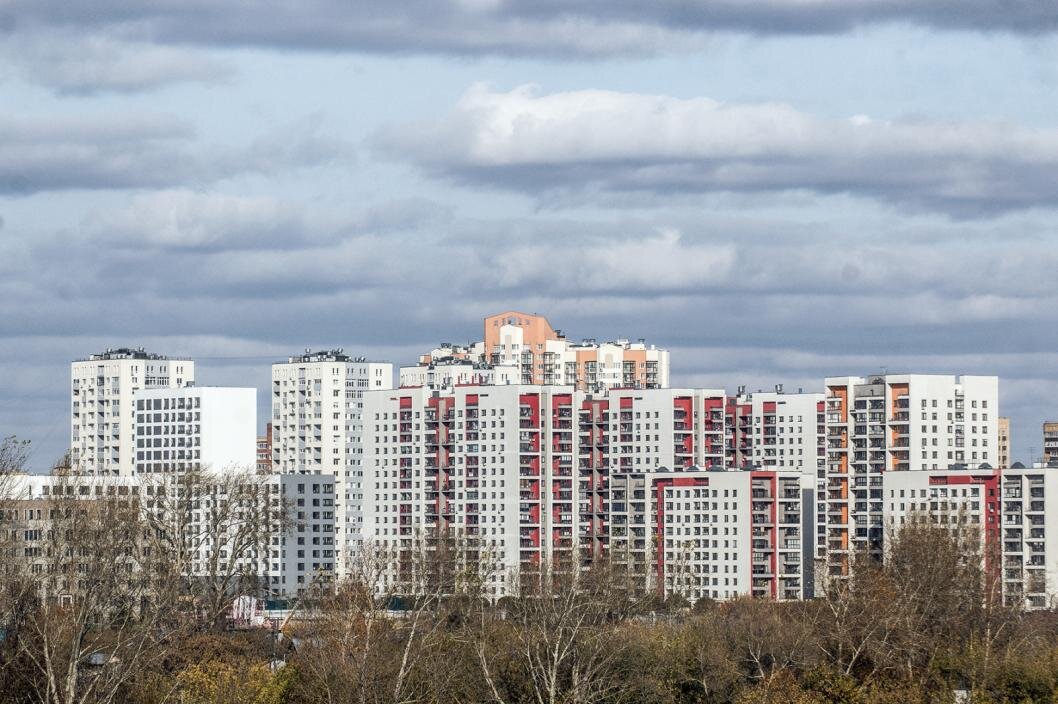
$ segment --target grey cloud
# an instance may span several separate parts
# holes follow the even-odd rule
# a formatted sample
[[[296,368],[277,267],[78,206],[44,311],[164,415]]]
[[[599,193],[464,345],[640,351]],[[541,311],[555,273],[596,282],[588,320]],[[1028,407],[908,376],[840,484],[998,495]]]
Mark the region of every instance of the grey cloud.
[[[526,192],[564,203],[607,200],[621,194],[777,193],[847,194],[874,199],[914,210],[937,211],[960,217],[973,217],[1023,209],[1058,206],[1058,131],[983,122],[880,121],[861,116],[839,119],[815,117],[782,103],[723,103],[705,98],[687,99],[596,90],[543,94],[536,86],[523,86],[509,92],[494,92],[484,85],[475,85],[461,98],[449,116],[384,129],[373,141],[383,152],[418,163],[430,173],[456,181]]]
[[[30,118],[0,115],[0,194],[23,195],[45,191],[89,189],[162,188],[176,186],[198,186],[247,173],[271,173],[286,169],[349,162],[354,152],[350,144],[322,133],[317,120],[285,126],[244,146],[217,148],[197,142],[191,125],[169,116],[117,114],[104,116]]]
[[[10,68],[29,80],[49,87],[59,94],[84,96],[102,93],[135,93],[171,84],[187,82],[210,83],[228,80],[233,72],[230,66],[195,49],[157,45],[146,42],[130,42],[103,34],[85,35],[75,31],[60,30],[49,32],[34,32],[24,35],[13,33],[0,52]]]
[[[655,53],[700,47],[708,34],[723,31],[759,34],[835,34],[878,23],[906,23],[944,30],[999,31],[1032,35],[1051,33],[1058,29],[1058,9],[1053,3],[1030,0],[929,0],[712,0],[706,3],[683,0],[581,0],[572,3],[555,0],[363,0],[352,3],[335,0],[240,2],[134,2],[127,0],[101,0],[89,4],[42,0],[10,0],[0,11],[0,26],[15,32],[78,30],[166,44],[190,44],[216,47],[247,46],[287,49],[397,53],[496,54],[510,56],[605,56]]]
[[[179,256],[186,255],[198,263],[210,262],[209,253],[219,253],[218,265],[225,268],[229,253],[244,252],[241,256],[277,264],[275,275],[281,281],[286,267],[298,268],[298,260],[303,257],[308,263],[295,277],[312,280],[311,269],[318,265],[324,274],[329,265],[312,263],[320,256],[319,248],[334,247],[347,240],[384,234],[416,231],[449,223],[453,216],[450,208],[424,198],[406,198],[371,205],[356,213],[327,214],[276,197],[231,195],[213,191],[194,191],[186,189],[166,189],[133,195],[125,207],[91,211],[82,222],[77,234],[83,246],[105,245],[130,250],[156,250]],[[224,279],[230,283],[239,277],[234,273]]]
[[[253,248],[272,248],[285,249],[305,246],[308,242],[303,211],[270,198],[233,196],[184,190],[164,190],[134,196],[129,206],[123,209],[95,212],[87,216],[82,226],[85,237],[94,242],[111,245],[147,249],[205,251],[223,251]]]

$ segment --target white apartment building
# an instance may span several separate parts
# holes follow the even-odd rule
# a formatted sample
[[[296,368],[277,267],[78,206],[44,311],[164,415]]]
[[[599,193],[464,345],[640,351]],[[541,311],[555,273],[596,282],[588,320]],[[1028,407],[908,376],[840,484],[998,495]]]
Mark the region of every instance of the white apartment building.
[[[505,385],[521,383],[521,369],[515,365],[494,365],[453,358],[448,358],[418,365],[401,367],[399,371],[399,386],[404,387],[422,386],[439,389],[443,389],[459,385],[475,384],[480,385]]]
[[[193,384],[195,377],[195,363],[188,359],[171,359],[139,349],[111,349],[71,363],[71,414],[70,463],[75,472],[104,476],[131,476],[135,470],[133,397],[140,389],[177,388]]]
[[[1029,609],[1058,608],[1058,522],[1055,518],[1058,505],[1058,470],[1041,465],[1030,468],[1002,469],[1001,542],[1004,597],[1010,604],[1020,604]]]
[[[729,396],[721,389],[614,389],[603,395],[586,397],[591,401],[581,409],[580,470],[593,470],[596,484],[617,473],[697,467],[709,469],[759,469],[800,473],[817,483],[817,497],[822,488],[823,446],[822,393],[783,393],[780,386],[776,391]]]
[[[287,519],[283,532],[272,537],[267,573],[269,589],[273,594],[284,596],[300,595],[314,585],[330,583],[334,579],[336,558],[336,536],[338,527],[335,511],[336,493],[334,477],[329,475],[274,474],[267,477],[273,496],[278,497],[277,505],[284,507]]]
[[[134,394],[135,474],[157,474],[199,469],[252,471],[256,464],[256,388],[212,387],[186,386],[137,390]]]
[[[363,534],[383,549],[404,555],[400,563],[414,562],[423,540],[438,534],[459,535],[485,557],[489,595],[499,597],[537,572],[542,561],[561,566],[587,562],[609,548],[614,524],[612,488],[624,476],[677,476],[670,469],[675,466],[691,474],[705,474],[704,460],[722,468],[724,459],[724,411],[728,398],[719,390],[670,389],[612,390],[602,395],[590,395],[568,386],[534,385],[486,386],[467,385],[441,390],[417,387],[370,393],[364,397],[365,487],[371,487],[365,503]],[[814,503],[815,472],[801,472],[796,463],[797,442],[781,446],[785,471],[774,473],[785,484],[809,487],[804,498],[797,492],[797,506]],[[810,555],[814,540],[811,514],[804,526],[798,513],[797,541]],[[714,484],[750,477],[751,472],[709,472]],[[394,573],[394,579],[413,580],[415,575]],[[782,588],[782,594],[792,594],[793,582]],[[753,580],[740,581],[748,594]],[[815,407],[809,422],[814,429]],[[802,580],[795,588],[806,589]]]
[[[849,553],[865,547],[880,555],[883,537],[882,477],[885,472],[970,468],[975,469],[983,465],[993,466],[998,459],[998,378],[993,376],[972,376],[890,374],[865,377],[834,377],[825,379],[826,476],[827,516],[826,546],[829,576],[847,575]]]
[[[818,470],[824,467],[822,414],[824,395],[820,393],[783,393],[780,386],[779,391],[750,393],[735,399],[736,404],[749,406],[753,437],[746,455],[753,466],[760,469],[785,471],[792,470],[816,477]]]
[[[919,518],[928,518],[935,524],[974,532],[980,539],[980,550],[985,559],[988,547],[995,547],[999,532],[1000,510],[1000,474],[997,469],[971,471],[932,470],[911,472],[888,472],[883,476],[882,491],[884,521],[883,525],[886,537],[890,537],[910,521]]]
[[[344,575],[362,540],[361,531],[365,493],[363,485],[362,398],[365,392],[393,388],[392,364],[351,357],[338,350],[306,353],[272,365],[272,470],[278,473],[331,475],[335,478],[335,511],[338,523],[336,568],[339,575]]]
[[[756,471],[661,471],[617,475],[610,479],[609,499],[611,528],[610,552],[615,562],[633,574],[647,576],[646,588],[655,587],[665,596],[677,594],[693,602],[701,598],[728,599],[743,595],[794,601],[810,594],[813,526],[811,521],[812,481],[792,472]]]

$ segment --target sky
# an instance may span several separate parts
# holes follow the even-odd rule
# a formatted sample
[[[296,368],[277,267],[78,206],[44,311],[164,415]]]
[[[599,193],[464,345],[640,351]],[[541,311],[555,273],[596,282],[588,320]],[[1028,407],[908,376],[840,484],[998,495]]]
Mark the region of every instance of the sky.
[[[1013,458],[1027,461],[1041,452],[1040,423],[1058,413],[1058,4],[1033,0],[449,0],[364,1],[194,0],[0,0],[0,433],[32,440],[31,469],[49,467],[69,443],[69,362],[110,347],[131,346],[197,359],[199,384],[258,386],[261,424],[268,416],[269,364],[308,348],[334,347],[401,365],[437,343],[478,340],[483,316],[508,309],[540,313],[573,338],[643,338],[671,350],[673,385],[821,390],[823,376],[902,372],[1000,375],[1000,412],[1012,417]]]

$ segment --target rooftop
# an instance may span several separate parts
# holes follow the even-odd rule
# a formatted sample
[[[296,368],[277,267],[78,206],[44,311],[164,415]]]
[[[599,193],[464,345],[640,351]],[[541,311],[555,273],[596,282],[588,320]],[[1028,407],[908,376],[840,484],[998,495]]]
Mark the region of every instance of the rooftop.
[[[343,348],[337,348],[330,350],[321,350],[313,351],[307,347],[303,355],[289,356],[286,363],[340,362],[366,363],[370,361],[364,356],[352,357],[345,354]]]
[[[75,361],[96,361],[126,359],[157,360],[167,360],[168,356],[147,352],[143,347],[131,348],[121,347],[123,348],[109,348],[102,353],[92,354],[86,359],[80,359]]]

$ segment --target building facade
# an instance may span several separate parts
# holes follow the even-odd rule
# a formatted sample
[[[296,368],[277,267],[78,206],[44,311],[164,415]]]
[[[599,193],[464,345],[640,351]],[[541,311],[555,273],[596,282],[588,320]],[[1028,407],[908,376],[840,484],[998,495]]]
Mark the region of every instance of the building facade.
[[[998,434],[997,467],[1004,468],[1010,467],[1012,463],[1011,456],[1011,425],[1009,417],[1000,417],[997,424]]]
[[[190,576],[202,577],[219,572],[241,573],[256,576],[261,596],[293,596],[301,594],[315,583],[328,583],[333,579],[335,522],[333,513],[334,481],[331,476],[269,475],[253,487],[254,519],[260,521],[260,529],[266,533],[260,546],[247,548],[242,537],[237,541],[244,548],[232,548],[232,566],[218,568],[209,566],[211,552],[219,550],[218,556],[228,557],[225,543],[227,522],[206,523],[198,512],[189,512],[190,521],[182,531],[190,545],[198,546],[186,565]],[[19,566],[34,574],[44,574],[54,569],[55,551],[50,552],[49,531],[54,528],[53,512],[57,501],[121,501],[137,506],[144,516],[171,508],[173,504],[160,498],[162,493],[178,490],[173,477],[20,475],[6,485],[3,508],[0,513],[3,530],[11,531],[12,542],[4,547],[16,550],[24,562]],[[240,499],[226,494],[233,485],[224,485],[225,496],[211,494],[209,484],[196,487],[209,495],[201,501]],[[230,524],[238,529],[241,519],[237,518]]]
[[[336,514],[336,483],[334,477],[326,474],[313,475],[299,474],[273,474],[268,477],[272,495],[278,498],[277,505],[284,507],[286,518],[284,529],[272,537],[266,575],[271,593],[280,596],[301,595],[314,587],[329,584],[334,580],[336,568],[336,538],[339,527]]]
[[[365,392],[393,388],[392,364],[351,357],[338,350],[305,353],[272,365],[272,471],[283,474],[308,474],[329,475],[335,477],[335,510],[340,528],[336,538],[337,554],[336,564],[339,574],[344,574],[347,563],[353,559],[362,541],[363,507],[364,500],[362,422],[363,396]]]
[[[994,466],[998,459],[998,382],[997,377],[889,374],[866,377],[834,377],[825,379],[826,481],[826,537],[827,575],[840,577],[848,574],[850,553],[864,549],[881,556],[883,534],[882,482],[885,472],[916,471]]]
[[[719,390],[667,389],[615,389],[603,394],[588,394],[569,386],[533,385],[481,386],[465,385],[442,390],[417,387],[367,393],[364,399],[364,443],[366,499],[363,532],[378,548],[404,557],[396,562],[413,564],[431,535],[457,536],[482,557],[488,593],[497,598],[539,573],[542,563],[559,570],[586,564],[611,549],[615,525],[613,490],[626,476],[642,483],[665,477],[708,474],[713,487],[748,479],[756,472],[707,471],[724,469],[727,396]],[[809,436],[808,468],[804,467],[803,444],[767,442],[781,450],[769,460],[780,469],[758,474],[781,478],[784,492],[788,484],[807,487],[806,497],[797,489],[796,543],[810,551],[814,543],[814,512],[802,523],[801,506],[814,504],[816,479],[816,402],[815,398],[806,400],[799,425],[796,402],[778,412],[780,400],[759,400],[761,415],[756,417],[749,402],[749,426],[774,427],[782,416],[783,437]],[[712,592],[751,593],[751,578],[736,583],[699,584],[710,597]],[[620,519],[652,534],[658,526],[639,511]],[[746,503],[723,502],[723,510],[742,511],[749,526],[751,490],[747,482],[743,492]],[[747,456],[751,456],[753,432],[747,430]],[[396,581],[414,580],[414,574],[394,575]],[[781,589],[785,596],[795,589],[792,582]],[[704,592],[690,590],[690,599]]]
[[[162,474],[204,469],[250,471],[256,467],[256,388],[182,386],[166,388],[142,389],[133,393],[136,474]]]
[[[782,600],[798,600],[810,595],[813,527],[810,517],[815,487],[796,473],[768,471],[687,471],[620,474],[610,479],[610,553],[615,563],[630,574],[643,575],[665,596],[678,595],[692,602],[702,598],[727,599],[745,595]]]
[[[1000,581],[1004,603],[1032,610],[1056,607],[1058,600],[1058,521],[1047,519],[1048,510],[1053,514],[1058,495],[1058,470],[1038,465],[1031,468],[980,470],[952,470],[886,473],[883,480],[883,493],[887,532],[897,530],[914,516],[927,517],[935,523],[957,529],[970,529],[981,539],[981,554],[986,572]]]
[[[188,359],[171,359],[139,349],[120,348],[108,350],[71,363],[71,414],[70,465],[75,472],[103,476],[132,476],[135,470],[134,427],[135,415],[133,401],[135,393],[141,390],[161,388],[178,388],[195,383],[195,363]]]
[[[636,342],[622,339],[601,343],[589,338],[578,343],[571,342],[543,316],[512,311],[508,311],[484,318],[483,340],[464,346],[445,344],[420,357],[420,367],[464,361],[491,366],[504,371],[498,375],[506,377],[508,368],[518,369],[518,376],[512,383],[571,386],[582,391],[599,391],[609,388],[665,388],[669,386],[669,353],[640,339]],[[411,367],[401,370],[402,380],[416,378]]]
[[[1042,432],[1043,451],[1042,452],[1042,462],[1049,465],[1058,460],[1058,422],[1052,421],[1047,421],[1043,423]]]

